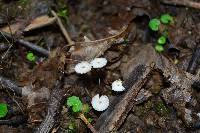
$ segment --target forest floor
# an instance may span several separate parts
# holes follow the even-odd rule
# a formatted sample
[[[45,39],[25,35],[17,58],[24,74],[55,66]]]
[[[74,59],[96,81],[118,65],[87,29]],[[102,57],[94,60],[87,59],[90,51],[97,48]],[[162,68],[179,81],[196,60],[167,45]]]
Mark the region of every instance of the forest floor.
[[[110,132],[124,133],[163,132],[200,132],[200,126],[200,44],[200,2],[197,0],[184,0],[180,1],[176,0],[59,0],[55,1],[51,0],[0,0],[0,128],[2,133],[33,133],[43,133],[56,132],[61,133],[76,132],[80,133],[95,132],[103,133]],[[85,62],[90,62],[96,58],[107,59],[106,65],[101,68],[93,68],[82,74],[75,69],[78,63]],[[109,107],[102,111],[99,111],[94,106],[92,102],[93,97],[98,94],[109,98]],[[120,79],[125,90],[116,92],[112,86],[113,82]],[[71,103],[77,108],[71,108],[68,99],[75,95],[77,99]],[[106,104],[106,102],[99,102],[99,104]]]

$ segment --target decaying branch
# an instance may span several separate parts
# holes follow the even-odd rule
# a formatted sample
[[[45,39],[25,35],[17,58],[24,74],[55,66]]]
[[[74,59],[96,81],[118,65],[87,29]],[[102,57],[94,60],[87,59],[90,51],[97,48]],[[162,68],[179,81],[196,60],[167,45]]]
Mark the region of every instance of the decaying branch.
[[[112,103],[111,104],[111,105],[103,115],[101,115],[96,124],[96,127],[99,133],[108,133],[118,129],[123,122],[127,115],[134,105],[135,99],[141,88],[147,80],[147,76],[150,72],[151,70],[143,65],[140,65],[136,67],[136,68],[130,75],[128,79],[126,80],[124,85],[128,91],[123,95],[122,94],[120,98],[118,97],[112,101],[114,102]]]
[[[191,87],[195,81],[200,81],[199,77],[183,71],[181,70],[171,62],[165,57],[163,55],[157,54],[151,45],[146,45],[144,49],[145,53],[143,52],[138,53],[135,59],[130,60],[130,65],[127,66],[131,66],[124,69],[129,75],[127,79],[124,84],[127,90],[124,94],[117,98],[113,100],[115,102],[111,102],[111,106],[100,116],[96,123],[96,127],[99,132],[102,133],[106,133],[116,131],[121,125],[129,112],[133,106],[135,102],[135,99],[145,81],[148,79],[148,75],[151,71],[156,70],[157,70],[161,71],[165,79],[166,79],[170,82],[172,86],[175,86],[172,88],[179,88],[186,89],[190,90]]]
[[[12,81],[4,77],[0,76],[0,85],[1,85],[5,88],[10,90],[11,91],[15,94],[21,96],[22,96],[22,89],[16,85],[17,84]]]
[[[200,47],[198,47],[194,52],[190,61],[189,65],[187,69],[187,72],[194,74],[195,74],[197,69],[200,62],[199,60],[200,58]]]
[[[200,9],[200,3],[199,2],[195,2],[190,0],[162,0],[160,1],[166,4],[177,5],[189,7],[193,8]]]
[[[65,98],[65,93],[63,89],[62,88],[63,84],[62,81],[57,81],[56,85],[54,89],[52,91],[48,105],[47,114],[45,118],[41,124],[36,130],[35,133],[50,133],[55,125],[59,117],[58,117],[61,110],[61,105],[62,107],[64,96]]]

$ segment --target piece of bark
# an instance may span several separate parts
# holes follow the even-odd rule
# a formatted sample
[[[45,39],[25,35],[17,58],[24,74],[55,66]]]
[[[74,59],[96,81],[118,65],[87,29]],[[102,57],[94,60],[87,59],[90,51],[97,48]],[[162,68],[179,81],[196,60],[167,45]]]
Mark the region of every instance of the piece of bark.
[[[21,88],[17,86],[15,82],[8,79],[4,77],[0,76],[0,83],[4,88],[8,89],[14,93],[15,94],[19,96],[22,96],[22,89]]]
[[[135,99],[141,88],[147,80],[147,76],[150,72],[151,70],[143,65],[138,65],[132,73],[130,74],[129,78],[125,81],[124,85],[127,90],[124,94],[114,99],[110,106],[99,118],[96,123],[96,128],[99,133],[105,133],[112,132],[118,129],[123,122],[126,117],[128,113],[132,108],[134,104],[135,100]]]
[[[172,85],[182,89],[185,89],[190,90],[191,86],[195,81],[199,81],[199,77],[191,74],[179,69],[176,65],[161,54],[156,53],[152,45],[145,45],[142,51],[140,52],[132,59],[127,63],[126,64],[127,66],[122,67],[122,74],[124,79],[126,79],[125,82],[124,86],[128,89],[126,93],[115,99],[111,103],[110,107],[102,114],[98,120],[97,119],[96,126],[97,130],[101,133],[116,131],[120,126],[124,120],[127,114],[133,106],[135,101],[135,99],[142,86],[142,84],[148,77],[148,72],[149,74],[151,70],[159,70],[163,74],[164,78],[168,80]],[[145,71],[142,71],[143,68],[145,68]],[[142,77],[141,75],[142,72]]]
[[[47,114],[45,118],[41,124],[36,130],[35,133],[50,133],[57,122],[57,121],[59,117],[58,117],[60,113],[61,107],[63,103],[63,101],[65,97],[65,90],[62,89],[62,85],[61,81],[58,81],[55,88],[52,91],[49,101],[48,105]]]
[[[167,58],[164,55],[156,53],[155,49],[152,46],[152,44],[148,44],[143,47],[140,49],[144,49],[141,51],[131,59],[127,62],[121,67],[122,75],[124,79],[128,79],[127,78],[133,69],[135,69],[135,65],[136,66],[140,63],[150,67],[151,66],[153,67],[154,65],[154,69],[158,69],[168,81],[177,86],[180,88],[189,88],[195,81],[199,81],[200,79],[199,77],[191,74],[180,69],[172,62]]]
[[[195,74],[197,69],[200,62],[200,47],[198,47],[193,54],[191,59],[189,63],[189,65],[187,69],[187,72],[194,74]]]
[[[195,2],[190,0],[161,0],[162,3],[174,5],[184,6],[193,8],[200,9],[200,3],[199,2]]]

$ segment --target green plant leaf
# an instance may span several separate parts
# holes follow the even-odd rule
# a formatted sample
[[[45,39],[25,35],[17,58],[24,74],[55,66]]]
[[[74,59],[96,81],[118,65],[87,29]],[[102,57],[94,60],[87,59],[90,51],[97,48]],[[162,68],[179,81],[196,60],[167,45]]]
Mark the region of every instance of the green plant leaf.
[[[164,15],[161,15],[160,19],[163,24],[169,24],[174,22],[173,17],[171,15],[167,14],[162,14]]]
[[[7,104],[5,103],[0,103],[0,118],[3,118],[7,115],[8,111]]]
[[[26,56],[26,59],[32,62],[35,62],[36,58],[36,57],[32,52],[28,52]]]
[[[60,9],[59,10],[57,13],[58,16],[64,18],[66,21],[68,16],[69,16],[69,12],[67,8],[68,7],[63,6],[65,7],[63,7]]]
[[[166,43],[166,37],[164,36],[160,36],[157,41],[158,44],[163,45]]]
[[[149,23],[149,25],[150,29],[154,31],[158,31],[160,26],[160,20],[155,18],[153,19],[151,19]]]
[[[88,118],[88,122],[90,123],[94,120],[92,118]]]
[[[155,47],[155,50],[160,53],[164,51],[164,49],[162,45],[157,44]]]
[[[67,105],[70,107],[72,107],[73,112],[80,112],[82,108],[82,103],[79,98],[80,97],[72,96],[68,98],[67,101]]]

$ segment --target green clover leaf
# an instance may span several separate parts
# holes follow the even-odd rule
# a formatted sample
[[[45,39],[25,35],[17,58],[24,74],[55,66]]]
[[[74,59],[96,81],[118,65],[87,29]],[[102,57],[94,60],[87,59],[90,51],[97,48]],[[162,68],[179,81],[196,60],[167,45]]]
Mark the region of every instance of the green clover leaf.
[[[155,50],[160,53],[164,51],[164,49],[162,45],[157,44],[155,47]]]
[[[32,52],[28,52],[26,56],[26,59],[32,62],[35,62],[36,58],[36,57]]]
[[[158,44],[163,45],[166,43],[166,37],[164,36],[160,36],[157,41]]]
[[[153,19],[151,19],[149,23],[149,25],[150,29],[154,31],[158,31],[160,26],[160,20],[155,18]]]
[[[79,98],[80,97],[72,96],[68,98],[67,101],[67,105],[70,107],[72,107],[73,112],[80,112],[82,108],[82,103]]]
[[[7,104],[5,103],[0,103],[0,118],[3,118],[7,115],[8,111]]]
[[[174,22],[173,17],[171,15],[167,14],[162,14],[164,15],[161,15],[160,19],[163,24],[169,24]]]

